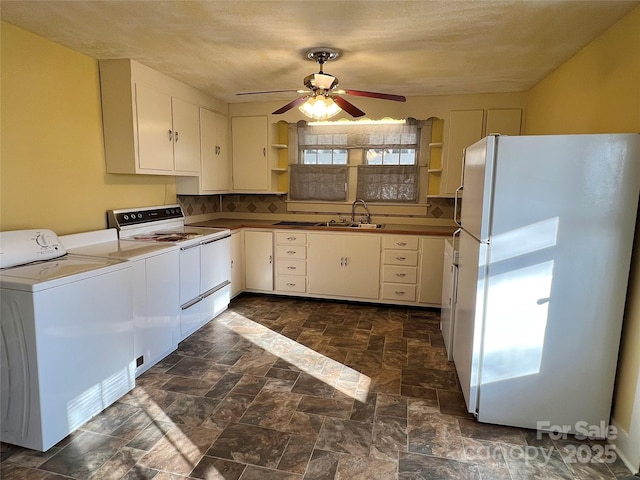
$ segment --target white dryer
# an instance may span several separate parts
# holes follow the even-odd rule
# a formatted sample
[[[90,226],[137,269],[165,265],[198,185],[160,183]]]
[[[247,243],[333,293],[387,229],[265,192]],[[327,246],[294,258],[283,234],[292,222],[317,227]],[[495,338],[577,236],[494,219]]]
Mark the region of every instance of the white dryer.
[[[0,359],[1,370],[1,441],[40,451],[47,450],[130,390],[135,386],[133,342],[133,315],[130,264],[123,261],[68,255],[53,231],[43,229],[0,232],[0,266],[1,310],[0,322],[2,355]]]

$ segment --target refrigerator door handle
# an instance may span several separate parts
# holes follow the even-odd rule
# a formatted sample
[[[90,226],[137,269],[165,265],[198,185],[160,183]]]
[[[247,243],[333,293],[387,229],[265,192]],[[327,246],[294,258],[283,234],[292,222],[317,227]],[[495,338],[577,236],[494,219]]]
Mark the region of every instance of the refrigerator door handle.
[[[462,227],[460,220],[459,218],[458,220],[458,206],[459,192],[463,190],[463,185],[461,185],[456,189],[454,197],[454,222],[459,226],[457,227]]]
[[[453,232],[452,237],[452,243],[454,255],[456,251],[457,253],[459,249],[458,249],[456,241],[459,237],[462,230],[462,228],[459,228]]]

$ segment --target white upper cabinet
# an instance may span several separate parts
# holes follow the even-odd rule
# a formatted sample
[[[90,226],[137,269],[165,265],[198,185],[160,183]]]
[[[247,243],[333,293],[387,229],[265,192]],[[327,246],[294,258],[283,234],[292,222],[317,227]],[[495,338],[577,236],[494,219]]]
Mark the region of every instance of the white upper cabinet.
[[[250,116],[248,117],[232,117],[232,139],[233,189],[240,191],[268,191],[270,186],[270,173],[268,153],[268,121],[266,116]]]
[[[173,137],[173,146],[174,166],[175,172],[189,172],[200,173],[200,115],[198,106],[179,99],[173,96],[172,101]]]
[[[178,173],[185,174],[198,174],[200,170],[200,139],[199,110],[197,106],[163,93],[143,84],[136,84],[136,100],[135,104],[137,115],[138,163],[139,173],[153,173],[153,171],[160,171],[170,174]]]
[[[137,163],[138,170],[158,170],[168,173],[172,173],[174,169],[172,109],[171,97],[147,87],[136,85],[136,98],[138,154],[139,159]],[[112,163],[108,157],[107,162],[107,171],[113,171],[109,168]]]
[[[450,112],[449,136],[446,143],[447,153],[444,165],[444,174],[440,191],[441,195],[452,196],[461,183],[463,157],[465,148],[489,134],[514,135],[519,135],[521,128],[521,119],[522,109],[510,109],[466,110],[454,111]]]
[[[100,72],[106,164],[107,173],[171,175],[199,176],[201,172],[200,147],[200,107],[227,108],[225,104],[195,89],[129,59],[100,60]]]
[[[176,190],[178,194],[193,195],[202,195],[228,192],[230,188],[231,167],[230,163],[228,121],[226,116],[201,107],[200,112],[200,170],[201,174],[197,177],[176,177]]]

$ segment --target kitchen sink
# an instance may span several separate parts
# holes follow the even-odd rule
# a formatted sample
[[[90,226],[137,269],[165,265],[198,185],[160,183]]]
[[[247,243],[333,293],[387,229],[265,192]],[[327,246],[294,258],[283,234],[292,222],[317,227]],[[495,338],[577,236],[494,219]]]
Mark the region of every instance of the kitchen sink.
[[[332,221],[324,223],[320,225],[333,228],[339,228],[360,229],[378,229],[384,227],[380,224],[370,224],[354,222],[339,222]]]
[[[274,225],[279,226],[295,226],[304,227],[313,226],[317,226],[324,225],[320,222],[304,221],[278,221],[280,222],[274,223]]]

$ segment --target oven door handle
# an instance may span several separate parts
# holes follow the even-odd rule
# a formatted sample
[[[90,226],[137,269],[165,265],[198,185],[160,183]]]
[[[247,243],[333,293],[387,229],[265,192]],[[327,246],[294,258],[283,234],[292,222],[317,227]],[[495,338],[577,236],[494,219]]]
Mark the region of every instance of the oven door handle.
[[[230,237],[231,235],[229,234],[222,237],[214,238],[215,239],[206,240],[200,243],[201,245],[205,245],[222,240]]]

